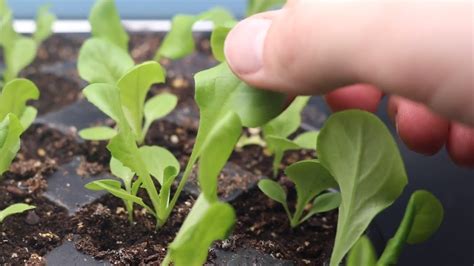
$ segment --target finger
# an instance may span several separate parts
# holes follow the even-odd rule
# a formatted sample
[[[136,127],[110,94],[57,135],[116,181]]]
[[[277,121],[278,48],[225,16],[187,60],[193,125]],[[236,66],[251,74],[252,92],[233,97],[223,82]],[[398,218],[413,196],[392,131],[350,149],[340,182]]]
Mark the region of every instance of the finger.
[[[383,94],[380,90],[371,85],[365,84],[358,84],[356,85],[352,85],[338,89],[329,93],[325,97],[325,99],[332,111],[339,111],[349,109],[359,109],[371,112],[376,112],[377,109]]]
[[[431,2],[427,1],[301,1],[292,1],[283,9],[267,17],[259,15],[248,18],[239,23],[230,33],[226,41],[225,50],[228,63],[234,72],[242,79],[253,86],[298,94],[323,94],[331,90],[351,84],[364,83],[372,84],[387,93],[399,95],[426,104],[439,113],[474,125],[473,60],[468,55],[472,54],[472,13],[470,1]]]
[[[389,100],[389,113],[393,114],[396,125],[398,134],[403,141],[411,150],[428,155],[432,155],[439,151],[445,144],[449,135],[449,121],[446,119],[435,114],[423,105],[414,102],[397,96],[392,96]]]
[[[452,123],[450,128],[450,132],[447,144],[447,149],[450,156],[458,165],[469,167],[474,167],[474,128],[469,127],[458,123]]]

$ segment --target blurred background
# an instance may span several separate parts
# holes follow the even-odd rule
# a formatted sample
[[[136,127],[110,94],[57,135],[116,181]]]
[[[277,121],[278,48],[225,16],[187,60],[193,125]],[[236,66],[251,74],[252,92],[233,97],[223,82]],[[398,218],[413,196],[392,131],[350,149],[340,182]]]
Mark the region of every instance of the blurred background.
[[[397,139],[405,162],[409,178],[409,184],[401,199],[378,217],[376,221],[386,239],[393,235],[403,215],[409,197],[414,190],[421,189],[427,189],[437,196],[443,204],[445,209],[445,220],[438,233],[428,242],[415,246],[407,246],[402,255],[400,265],[445,265],[449,266],[466,265],[474,265],[474,170],[460,168],[451,163],[445,150],[434,156],[427,157],[411,152]],[[224,7],[232,11],[238,17],[243,17],[245,13],[246,0],[116,0],[123,19],[168,19],[177,13],[184,13],[195,14],[206,10],[216,5]],[[9,3],[14,10],[16,19],[29,19],[33,18],[38,7],[45,3],[51,3],[52,11],[61,19],[85,19],[94,0],[51,0],[47,1],[33,0],[10,0]],[[329,111],[320,98],[316,97],[311,101],[313,106],[329,115]],[[395,130],[385,114],[385,103],[380,107],[379,115],[388,125],[395,136]],[[320,126],[320,122],[315,122],[315,126]]]

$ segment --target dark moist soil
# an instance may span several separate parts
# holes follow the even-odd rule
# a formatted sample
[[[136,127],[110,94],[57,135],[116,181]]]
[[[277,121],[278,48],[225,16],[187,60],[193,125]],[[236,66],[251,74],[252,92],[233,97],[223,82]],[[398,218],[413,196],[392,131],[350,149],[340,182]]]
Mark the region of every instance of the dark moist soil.
[[[292,261],[297,265],[323,265],[329,259],[335,237],[337,218],[337,213],[333,211],[322,215],[316,215],[294,229],[290,227],[288,218],[284,210],[281,205],[271,200],[257,189],[239,197],[237,201],[232,204],[236,210],[237,214],[237,221],[232,235],[227,240],[218,242],[216,246],[220,249],[230,251],[234,251],[247,248],[253,248],[265,254],[269,254],[276,258],[284,260]],[[294,190],[290,184],[287,184],[290,196],[290,206],[294,206],[295,201],[294,196]]]
[[[0,225],[0,264],[6,263],[15,265],[28,264],[44,264],[42,256],[55,247],[60,245],[68,230],[68,223],[69,219],[66,210],[58,206],[41,196],[41,192],[45,189],[46,185],[45,176],[49,175],[54,169],[53,165],[32,160],[21,162],[16,162],[12,165],[11,170],[5,174],[5,180],[0,185],[0,209],[3,209],[12,204],[17,203],[27,203],[36,206],[36,208],[21,214],[11,216],[6,218]]]
[[[155,231],[155,219],[141,209],[135,209],[134,222],[130,223],[122,201],[110,195],[106,195],[97,201],[83,208],[72,220],[72,232],[78,236],[75,242],[76,248],[80,251],[101,260],[107,260],[113,264],[119,264],[132,265],[158,263],[165,257],[168,244],[171,243],[185,218],[189,212],[195,200],[191,198],[182,197],[176,206],[166,225],[158,231]]]

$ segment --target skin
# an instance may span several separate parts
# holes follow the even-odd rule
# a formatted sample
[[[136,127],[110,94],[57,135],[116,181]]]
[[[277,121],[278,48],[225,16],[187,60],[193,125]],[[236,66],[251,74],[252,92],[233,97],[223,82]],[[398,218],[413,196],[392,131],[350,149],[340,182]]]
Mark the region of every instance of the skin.
[[[462,166],[474,167],[474,118],[473,5],[472,1],[344,1],[290,0],[283,9],[258,14],[241,21],[228,35],[225,46],[225,52],[229,65],[236,75],[253,86],[282,92],[292,95],[324,95],[329,106],[335,111],[356,108],[374,112],[385,94],[389,97],[388,112],[396,125],[400,137],[409,148],[420,153],[432,156],[445,146],[453,161]]]

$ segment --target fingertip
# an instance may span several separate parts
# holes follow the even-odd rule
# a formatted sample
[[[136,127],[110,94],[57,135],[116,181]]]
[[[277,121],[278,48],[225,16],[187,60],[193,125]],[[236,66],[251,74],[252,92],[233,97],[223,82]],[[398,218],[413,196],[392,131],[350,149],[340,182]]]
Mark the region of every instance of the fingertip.
[[[426,106],[404,99],[400,98],[397,100],[392,102],[392,106],[395,117],[395,121],[398,133],[403,142],[412,150],[419,153],[427,155],[432,155],[438,152],[445,144],[449,135],[449,121],[433,113]]]
[[[474,128],[472,128],[462,124],[453,122],[451,125],[446,147],[449,154],[452,159],[457,165],[467,167],[474,168]]]
[[[381,99],[383,95],[382,92],[375,87],[371,85],[365,84],[357,84],[340,88],[327,94],[325,97],[327,103],[331,109],[331,110],[335,112],[348,109],[359,109],[371,112],[376,112],[379,105]]]

